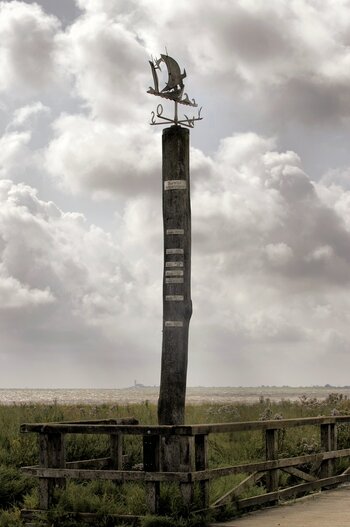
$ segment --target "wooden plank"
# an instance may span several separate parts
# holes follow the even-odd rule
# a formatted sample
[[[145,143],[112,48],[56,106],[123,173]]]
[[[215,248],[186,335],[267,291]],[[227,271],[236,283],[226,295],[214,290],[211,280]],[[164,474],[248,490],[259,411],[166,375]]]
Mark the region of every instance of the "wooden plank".
[[[337,433],[335,424],[322,424],[320,428],[321,442],[321,448],[326,451],[336,450],[337,446]],[[330,459],[323,462],[321,466],[320,475],[321,478],[329,477],[333,474],[334,470],[334,461]]]
[[[261,479],[264,475],[263,473],[259,473],[255,472],[247,477],[237,485],[229,491],[212,503],[211,507],[215,508],[216,507],[224,504],[236,498],[245,490],[253,485]]]
[[[122,469],[123,461],[123,438],[122,433],[118,432],[114,434],[110,434],[110,469],[120,470]]]
[[[262,505],[284,499],[297,497],[307,492],[320,489],[324,487],[330,486],[343,483],[349,481],[349,477],[347,476],[340,475],[324,479],[300,484],[276,491],[260,495],[242,499],[235,502],[235,504],[238,510],[242,510],[253,507]],[[215,507],[212,506],[211,509],[220,509],[224,505],[219,505]]]
[[[203,471],[199,471],[192,474],[193,481],[198,481],[204,479],[212,479],[233,474],[259,472],[268,470],[279,469],[292,466],[297,466],[306,463],[311,463],[318,460],[333,459],[344,457],[350,457],[350,449],[344,449],[342,450],[312,454],[301,456],[268,461],[244,464],[226,467],[222,467]]]
[[[179,470],[183,471],[187,471],[191,473],[196,469],[195,442],[195,437],[182,437],[178,438],[173,438],[180,442],[180,459]],[[180,483],[180,490],[182,497],[184,507],[189,511],[194,499],[194,485],[191,478],[190,478],[189,482],[184,483]]]
[[[350,415],[345,416],[323,417],[312,417],[293,419],[287,419],[263,421],[257,421],[226,423],[201,424],[192,426],[192,434],[226,433],[244,431],[255,430],[280,429],[314,425],[344,423],[350,423]]]
[[[195,435],[195,467],[196,471],[208,470],[208,435]],[[203,480],[199,481],[199,487],[201,506],[204,509],[209,506],[209,482],[208,478]]]
[[[266,460],[273,460],[277,459],[278,450],[278,446],[277,442],[278,436],[277,437],[278,430],[274,429],[267,429],[265,432],[266,456]],[[272,492],[278,489],[278,478],[279,478],[277,469],[273,469],[268,472],[266,476],[266,486],[267,492]]]
[[[304,483],[291,487],[262,495],[240,500],[237,503],[239,509],[250,508],[250,507],[264,504],[292,497],[296,497],[307,492],[320,489],[321,488],[347,482],[349,477],[340,475],[318,480],[311,482]]]
[[[124,481],[151,481],[182,482],[186,483],[192,481],[190,472],[152,472],[132,471],[100,470],[78,469],[64,469],[42,468],[23,467],[21,471],[29,475],[44,478],[66,478],[88,480],[101,480]]]
[[[38,440],[39,442],[39,462],[40,468],[34,470],[47,470],[49,466],[61,470],[65,468],[65,457],[64,436],[59,433],[54,434],[39,434]],[[53,480],[50,480],[43,476],[39,480],[39,504],[42,509],[49,509],[52,503],[54,491],[56,487],[65,488],[65,480],[58,476]]]
[[[140,525],[143,518],[143,516],[133,515],[128,515],[106,514],[105,518],[110,526],[112,520],[119,523],[113,524],[117,526],[124,523],[134,525]],[[75,512],[67,511],[67,515],[72,519],[80,521],[84,523],[95,525],[97,519],[101,519],[101,513],[89,513]],[[47,513],[47,510],[35,509],[22,509],[21,512],[21,517],[24,521],[39,520],[44,518]],[[32,524],[37,526],[37,523]]]
[[[138,425],[139,421],[133,417],[128,418],[118,418],[102,419],[80,420],[61,421],[57,423],[51,423],[54,424],[72,424],[91,425],[100,424],[123,425]]]
[[[30,424],[26,423],[21,425],[20,429],[21,433],[31,433],[29,432],[52,434],[56,433],[73,434],[106,434],[111,435],[119,432],[125,435],[160,435],[164,436],[175,435],[192,435],[192,426],[174,426],[166,425],[160,426],[152,425],[148,426],[142,425],[119,425],[99,424],[95,425],[87,424],[71,424],[49,423],[38,423]]]
[[[109,467],[111,462],[111,457],[106,457],[102,458],[94,458],[83,460],[65,462],[65,468],[83,468],[87,466],[94,468],[102,468]],[[24,469],[26,468],[35,469],[40,468],[40,465],[31,465],[33,466],[23,467]],[[127,456],[122,456],[125,457]]]
[[[21,425],[20,430],[23,433],[31,432],[56,433],[56,432],[67,433],[106,434],[114,433],[118,431],[128,435],[161,435],[165,436],[170,435],[191,435],[217,433],[225,433],[255,430],[278,429],[314,425],[342,423],[350,423],[350,415],[345,416],[323,417],[318,417],[294,419],[287,419],[264,421],[236,422],[230,423],[189,425],[177,426],[165,425],[159,426],[133,425],[105,425],[77,424],[45,423],[25,423]]]
[[[159,472],[160,468],[160,436],[143,436],[143,467],[145,472]],[[160,485],[159,481],[148,481],[146,484],[146,500],[148,512],[151,514],[157,514],[159,507],[160,489]]]
[[[282,470],[287,473],[304,480],[305,481],[316,481],[316,478],[310,474],[309,474],[294,467],[286,467],[282,469]]]

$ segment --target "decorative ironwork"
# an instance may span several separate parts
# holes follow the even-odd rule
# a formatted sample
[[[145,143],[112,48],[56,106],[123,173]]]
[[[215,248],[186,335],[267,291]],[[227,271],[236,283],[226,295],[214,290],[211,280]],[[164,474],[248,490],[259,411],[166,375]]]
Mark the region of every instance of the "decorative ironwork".
[[[199,109],[197,116],[188,117],[185,113],[183,119],[178,119],[178,104],[194,107],[198,106],[195,99],[190,99],[187,93],[184,93],[184,86],[183,79],[187,76],[185,68],[182,74],[180,67],[176,61],[168,55],[161,54],[160,58],[149,61],[151,68],[153,78],[154,86],[148,89],[147,93],[174,101],[175,106],[173,118],[163,116],[163,108],[162,104],[158,104],[156,112],[151,112],[151,125],[164,125],[168,123],[172,123],[176,125],[181,125],[193,129],[195,121],[202,120],[201,113],[202,108]],[[162,61],[166,66],[168,75],[168,79],[165,86],[160,91],[159,84],[159,80],[157,70],[161,70],[161,66]]]

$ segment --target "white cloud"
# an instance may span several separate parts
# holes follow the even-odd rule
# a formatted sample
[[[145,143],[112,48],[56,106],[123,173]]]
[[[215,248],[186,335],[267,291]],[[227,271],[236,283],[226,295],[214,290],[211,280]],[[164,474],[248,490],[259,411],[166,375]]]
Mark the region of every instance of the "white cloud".
[[[119,126],[90,119],[83,116],[63,116],[54,123],[55,138],[51,141],[46,153],[46,165],[49,172],[53,174],[64,187],[74,192],[81,190],[87,190],[98,195],[108,195],[112,193],[131,196],[157,191],[161,166],[158,138],[143,126]]]
[[[0,1],[0,32],[2,36],[0,46],[0,64],[2,73],[0,81],[0,91],[15,89],[18,95],[34,92],[46,87],[53,79],[55,72],[55,56],[56,50],[55,37],[60,25],[57,18],[45,14],[37,3],[29,4],[15,0],[10,2]]]
[[[50,304],[55,300],[49,289],[42,290],[28,287],[26,284],[22,284],[14,278],[8,275],[3,264],[0,264],[0,310],[16,309],[34,307],[40,305]]]
[[[0,139],[0,173],[1,177],[9,177],[12,171],[19,168],[23,169],[23,165],[26,165],[29,153],[28,144],[31,138],[31,134],[29,131],[21,132],[16,131],[14,132],[6,132]]]
[[[94,116],[97,116],[105,120],[120,123],[135,121],[135,114],[141,116],[138,112],[140,102],[144,104],[146,98],[144,80],[145,82],[146,59],[145,50],[138,41],[134,32],[128,29],[121,23],[103,13],[89,15],[78,20],[61,39],[61,43],[64,48],[64,55],[62,59],[75,78],[77,93],[82,97]]]
[[[13,119],[10,126],[16,127],[17,126],[21,126],[27,123],[31,118],[40,114],[50,114],[50,108],[39,101],[38,101],[31,104],[18,108],[14,113]]]

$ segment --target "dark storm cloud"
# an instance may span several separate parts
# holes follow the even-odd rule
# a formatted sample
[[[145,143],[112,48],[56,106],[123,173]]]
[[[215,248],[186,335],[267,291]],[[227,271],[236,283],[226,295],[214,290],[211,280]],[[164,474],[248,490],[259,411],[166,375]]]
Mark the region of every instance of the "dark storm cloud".
[[[308,125],[314,125],[329,126],[348,118],[350,110],[350,102],[349,81],[338,82],[316,75],[309,78],[295,78],[275,88],[271,93],[271,99],[268,103],[272,114],[282,122],[287,119],[298,120]]]

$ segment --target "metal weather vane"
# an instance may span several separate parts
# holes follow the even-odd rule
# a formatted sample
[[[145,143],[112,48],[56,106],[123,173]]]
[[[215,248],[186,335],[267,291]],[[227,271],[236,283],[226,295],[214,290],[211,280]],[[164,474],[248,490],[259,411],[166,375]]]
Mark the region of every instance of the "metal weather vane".
[[[197,117],[189,117],[185,114],[183,119],[178,119],[178,104],[194,107],[199,107],[194,99],[190,99],[184,91],[184,85],[183,80],[187,75],[185,69],[182,74],[180,67],[174,59],[168,55],[161,54],[160,59],[153,59],[149,61],[153,75],[154,87],[148,89],[147,93],[161,97],[166,99],[173,100],[175,104],[174,119],[163,116],[163,108],[162,104],[158,104],[156,112],[151,112],[151,125],[164,125],[168,123],[172,123],[176,125],[182,125],[189,128],[193,128],[195,121],[202,120],[201,113],[202,108],[199,109]],[[168,80],[164,88],[159,89],[159,82],[157,70],[161,70],[160,64],[164,62],[166,66],[168,74]],[[161,120],[157,122],[157,118]]]

